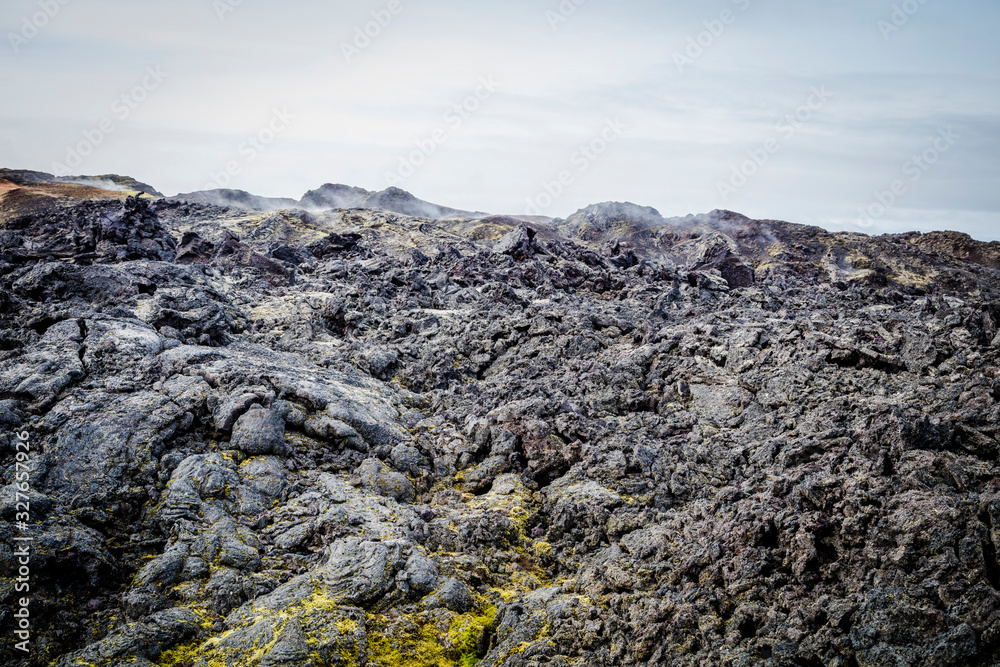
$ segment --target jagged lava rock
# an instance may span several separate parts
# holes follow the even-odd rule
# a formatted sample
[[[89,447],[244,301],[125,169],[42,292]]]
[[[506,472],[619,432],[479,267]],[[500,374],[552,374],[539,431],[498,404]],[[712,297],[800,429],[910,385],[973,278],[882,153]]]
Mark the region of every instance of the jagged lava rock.
[[[425,203],[407,193],[324,186],[286,210],[244,193],[162,200],[31,172],[0,172],[0,625],[11,632],[18,600],[16,537],[31,534],[32,656],[0,644],[0,664],[77,667],[482,665],[488,667],[599,665],[735,666],[1000,665],[1000,279],[994,246],[952,233],[869,236],[750,218],[726,210],[674,219],[633,204],[595,204],[564,221],[470,214]]]

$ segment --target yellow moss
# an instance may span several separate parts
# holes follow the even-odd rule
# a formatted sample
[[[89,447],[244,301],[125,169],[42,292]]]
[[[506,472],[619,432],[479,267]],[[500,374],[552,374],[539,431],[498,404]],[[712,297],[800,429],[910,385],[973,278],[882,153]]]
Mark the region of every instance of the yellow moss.
[[[533,549],[536,555],[540,557],[550,555],[553,549],[552,545],[546,541],[538,541],[533,544]]]
[[[509,575],[508,584],[523,594],[548,585],[549,581],[549,575],[537,560],[537,554],[520,547],[516,547],[512,550],[519,556],[515,561]]]
[[[510,512],[510,518],[515,524],[521,532],[525,532],[527,528],[527,524],[530,514],[524,507],[516,506]]]
[[[343,634],[351,634],[357,631],[357,623],[353,619],[345,618],[337,621],[336,626],[338,631]]]
[[[785,246],[780,243],[775,243],[767,248],[766,253],[773,257],[777,257],[781,253],[785,251]]]
[[[158,663],[159,667],[184,667],[195,663],[200,653],[199,648],[203,645],[201,641],[196,640],[179,646],[173,649],[162,652]]]
[[[462,667],[472,667],[479,662],[478,650],[484,636],[492,629],[498,609],[492,605],[488,605],[480,615],[468,614],[456,617],[452,622],[449,632],[449,638],[452,644],[456,646],[460,654],[459,663]]]
[[[196,639],[162,652],[158,663],[159,667],[184,667],[195,662],[201,651],[199,650],[205,642],[201,640]],[[202,607],[188,607],[189,611],[193,612],[200,620],[199,626],[205,631],[209,630],[212,626],[215,615],[212,611]],[[219,667],[210,663],[208,667]]]
[[[324,590],[317,588],[312,595],[304,600],[296,606],[304,612],[327,611],[337,608],[337,603],[334,599],[330,598]],[[354,621],[349,621],[355,626]]]
[[[533,644],[530,642],[521,642],[516,646],[511,649],[507,654],[507,656],[518,654],[522,654]]]
[[[447,633],[441,634],[433,622],[423,622],[416,625],[411,630],[395,635],[387,635],[387,620],[381,616],[374,616],[369,619],[367,653],[368,664],[384,667],[473,667],[480,662],[479,651],[485,637],[492,629],[497,610],[494,605],[484,604],[479,612],[455,616],[451,622]]]
[[[432,625],[423,625],[415,632],[391,639],[375,628],[370,629],[368,635],[367,653],[368,663],[385,667],[454,667],[455,663],[441,643],[437,632]]]
[[[902,284],[917,287],[924,288],[931,284],[931,277],[908,270],[904,268],[898,271],[895,277],[896,280]]]
[[[519,598],[523,595],[520,592],[508,589],[492,588],[489,589],[490,593],[496,593],[505,602],[510,602]]]

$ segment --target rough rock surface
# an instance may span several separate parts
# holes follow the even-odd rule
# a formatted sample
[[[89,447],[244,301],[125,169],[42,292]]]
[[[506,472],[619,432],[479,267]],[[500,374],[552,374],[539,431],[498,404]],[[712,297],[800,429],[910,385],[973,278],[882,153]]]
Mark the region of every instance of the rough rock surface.
[[[1000,666],[1000,281],[996,247],[954,234],[871,237],[748,218],[729,212],[669,219],[632,205],[596,205],[565,221],[465,218],[430,220],[375,209],[255,212],[176,200],[152,200],[5,171],[0,194],[0,633],[0,665],[192,667],[699,665],[801,667]],[[31,655],[14,650],[18,536],[31,536]]]

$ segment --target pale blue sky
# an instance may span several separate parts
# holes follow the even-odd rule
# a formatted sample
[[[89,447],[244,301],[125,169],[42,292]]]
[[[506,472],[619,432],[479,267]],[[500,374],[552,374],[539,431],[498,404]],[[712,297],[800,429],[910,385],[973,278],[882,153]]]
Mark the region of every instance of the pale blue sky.
[[[625,200],[656,207],[667,217],[726,207],[750,215],[873,233],[954,228],[984,239],[1000,239],[1000,41],[1000,4],[989,0],[719,0],[705,1],[587,0],[560,14],[560,0],[400,0],[390,23],[348,62],[342,47],[391,1],[328,2],[244,0],[6,0],[0,10],[0,70],[4,91],[0,107],[0,164],[52,172],[73,147],[93,148],[73,173],[127,173],[169,194],[203,188],[232,161],[239,169],[230,186],[269,196],[297,196],[327,181],[382,190],[418,144],[435,149],[398,186],[439,204],[501,213],[524,213],[532,201],[545,214],[562,217],[594,201]],[[241,143],[270,125],[280,130],[261,152]],[[36,33],[24,26],[47,4],[54,15]],[[478,92],[482,98],[464,118],[448,110]],[[899,194],[884,210],[875,197],[897,182]],[[689,61],[677,61],[699,36],[705,47]],[[149,85],[128,108],[120,99],[144,81]],[[558,181],[563,171],[562,193],[551,199],[542,184]],[[887,31],[896,5],[913,13],[896,15],[899,30]],[[149,67],[167,74],[160,84],[146,74]],[[790,125],[781,119],[799,110],[803,122]],[[483,78],[500,84],[492,94],[478,83]],[[577,152],[593,140],[601,155]],[[932,163],[907,162],[927,150]],[[112,133],[99,131],[103,118],[114,124]],[[858,225],[862,208],[876,213]],[[275,109],[295,117],[276,122]],[[934,141],[949,127],[951,139]],[[745,164],[755,154],[764,165]],[[823,102],[811,90],[830,93]]]

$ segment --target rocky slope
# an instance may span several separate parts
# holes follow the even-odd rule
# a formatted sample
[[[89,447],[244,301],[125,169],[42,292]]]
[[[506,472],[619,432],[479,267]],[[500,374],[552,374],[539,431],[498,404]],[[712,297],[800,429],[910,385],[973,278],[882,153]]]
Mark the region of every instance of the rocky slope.
[[[369,209],[435,219],[448,218],[482,218],[485,214],[468,212],[441,206],[418,199],[411,194],[398,188],[391,188],[377,192],[341,185],[327,184],[318,189],[307,192],[300,200],[262,197],[241,190],[221,189],[177,194],[170,201],[249,211],[267,212],[296,209],[315,212],[327,211],[333,209]]]
[[[949,233],[871,237],[747,218],[728,212],[668,219],[632,204],[604,204],[551,224],[504,217],[412,217],[380,208],[263,211],[131,194],[5,172],[0,175],[0,659],[4,665],[211,667],[649,665],[1000,666],[1000,334],[1000,246]],[[31,654],[14,648],[18,536],[31,536]],[[20,526],[25,496],[32,516]]]

